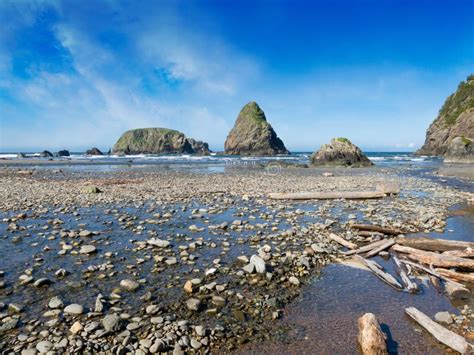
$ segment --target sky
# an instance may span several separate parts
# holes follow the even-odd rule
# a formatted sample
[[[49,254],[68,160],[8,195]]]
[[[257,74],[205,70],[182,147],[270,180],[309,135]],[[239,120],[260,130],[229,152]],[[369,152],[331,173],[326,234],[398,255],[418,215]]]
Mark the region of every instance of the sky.
[[[290,151],[314,151],[335,136],[345,136],[366,151],[412,151],[423,144],[427,127],[433,121],[447,96],[474,70],[474,0],[443,1],[339,0],[300,1],[266,0],[214,0],[139,1],[91,0],[0,0],[0,152],[60,150],[82,151],[94,146],[108,150],[125,130],[146,127],[165,127],[179,130],[190,137],[208,142],[214,151],[222,150],[225,139],[243,105],[255,100],[265,112],[267,119]]]

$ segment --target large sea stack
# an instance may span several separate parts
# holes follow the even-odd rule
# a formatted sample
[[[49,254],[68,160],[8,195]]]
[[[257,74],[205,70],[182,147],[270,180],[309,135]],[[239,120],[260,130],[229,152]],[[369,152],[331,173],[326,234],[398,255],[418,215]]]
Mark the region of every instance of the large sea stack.
[[[450,143],[457,137],[474,137],[474,75],[470,75],[466,80],[460,83],[456,92],[447,98],[437,117],[427,130],[425,144],[415,153],[419,155],[435,155],[444,156],[447,152]]]
[[[290,154],[281,139],[277,137],[276,133],[267,121],[264,113],[256,102],[250,102],[243,107],[238,116],[234,126],[229,133],[225,142],[225,154],[232,155],[270,156],[280,154]]]
[[[332,166],[355,167],[368,167],[374,165],[361,150],[346,138],[333,138],[329,144],[325,144],[311,156],[310,161],[312,166]]]
[[[205,155],[211,153],[207,143],[188,138],[182,133],[178,131],[164,128],[145,128],[130,130],[123,133],[112,149],[112,153],[117,154],[182,154],[180,153]]]

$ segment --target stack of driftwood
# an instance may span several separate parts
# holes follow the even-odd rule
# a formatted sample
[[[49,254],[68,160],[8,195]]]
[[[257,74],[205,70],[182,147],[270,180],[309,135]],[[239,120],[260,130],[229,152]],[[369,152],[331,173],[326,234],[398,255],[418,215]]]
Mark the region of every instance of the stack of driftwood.
[[[349,259],[361,264],[383,281],[398,290],[413,293],[417,293],[420,289],[416,281],[416,275],[426,274],[437,289],[444,289],[447,295],[453,300],[466,299],[470,297],[470,286],[474,285],[474,243],[470,242],[420,237],[407,238],[398,230],[371,225],[354,224],[349,227],[355,230],[358,236],[384,236],[381,240],[360,246],[334,234],[329,235],[331,239],[350,249],[342,254]],[[429,317],[414,307],[409,307],[405,311],[408,315],[439,341],[464,355],[473,351],[472,346],[461,336],[435,322]],[[359,343],[364,354],[387,354],[385,338],[374,315],[369,313],[359,319]],[[398,277],[389,273],[379,264],[370,258],[377,255],[383,251],[389,251],[396,266]]]

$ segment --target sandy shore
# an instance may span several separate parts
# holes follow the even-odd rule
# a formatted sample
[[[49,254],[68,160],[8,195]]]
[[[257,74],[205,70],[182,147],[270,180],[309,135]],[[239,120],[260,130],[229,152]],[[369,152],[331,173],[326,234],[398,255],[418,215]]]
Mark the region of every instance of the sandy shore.
[[[401,171],[388,169],[334,170],[325,176],[326,169],[240,169],[214,174],[156,171],[80,172],[61,169],[1,168],[0,173],[0,208],[2,217],[0,247],[4,255],[0,261],[0,297],[5,304],[0,304],[0,349],[18,351],[37,348],[74,352],[172,351],[176,353],[205,351],[226,352],[241,349],[243,343],[270,340],[281,326],[285,308],[325,267],[340,257],[344,249],[328,236],[334,233],[353,243],[365,243],[377,240],[380,236],[361,237],[351,226],[351,222],[370,223],[400,230],[404,233],[444,231],[449,206],[465,201],[464,194],[440,181],[405,174]],[[373,190],[382,184],[399,184],[401,195],[377,200],[348,201],[342,200],[293,202],[269,200],[266,195],[273,192]]]

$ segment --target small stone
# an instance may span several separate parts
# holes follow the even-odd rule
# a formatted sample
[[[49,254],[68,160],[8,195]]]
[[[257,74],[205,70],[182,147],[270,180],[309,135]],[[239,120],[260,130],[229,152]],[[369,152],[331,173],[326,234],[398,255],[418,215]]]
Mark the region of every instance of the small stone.
[[[162,352],[166,349],[166,345],[164,341],[160,339],[157,339],[149,349],[150,353],[157,353]]]
[[[289,282],[294,285],[297,286],[301,285],[300,284],[300,283],[299,279],[294,276],[292,276],[289,278]]]
[[[56,297],[51,298],[49,302],[48,303],[48,307],[51,309],[58,309],[63,307],[63,302],[59,297],[55,296]]]
[[[449,312],[443,311],[435,314],[435,320],[439,323],[447,324],[448,325],[453,323],[454,321],[452,317]]]
[[[184,286],[184,291],[188,293],[192,293],[193,291],[193,282],[192,284],[191,280],[190,280],[186,281],[186,282]]]
[[[244,271],[250,274],[252,274],[255,270],[255,265],[252,263],[250,263],[248,264],[242,268]]]
[[[70,331],[71,333],[75,335],[79,333],[83,328],[82,324],[78,321],[77,321],[71,326]]]
[[[266,269],[265,261],[260,257],[256,255],[252,255],[250,259],[250,263],[254,265],[257,273],[265,273]]]
[[[200,307],[201,303],[202,302],[198,299],[194,298],[191,298],[186,301],[186,305],[188,309],[194,311],[198,311]]]
[[[9,311],[13,313],[19,313],[23,311],[24,308],[25,307],[19,304],[14,303],[10,303],[8,306]]]
[[[79,253],[82,254],[91,254],[96,252],[96,247],[92,245],[84,245],[80,248]]]
[[[36,349],[41,353],[46,353],[52,350],[53,349],[53,345],[51,342],[47,341],[41,341],[36,345]]]
[[[133,280],[127,279],[123,279],[125,280],[121,280],[120,285],[123,289],[130,291],[136,291],[139,287],[140,286],[139,283]]]
[[[36,287],[40,287],[49,285],[53,282],[52,281],[46,278],[41,278],[37,280],[36,280],[33,285]]]
[[[83,313],[84,311],[84,307],[78,304],[71,304],[64,308],[64,313],[70,314],[73,315],[79,315]]]
[[[199,325],[195,327],[195,331],[197,335],[202,337],[206,335],[206,330],[203,325]]]
[[[112,314],[105,316],[102,321],[102,324],[104,328],[107,332],[116,332],[120,330],[121,328],[121,321],[120,317],[116,314]]]

